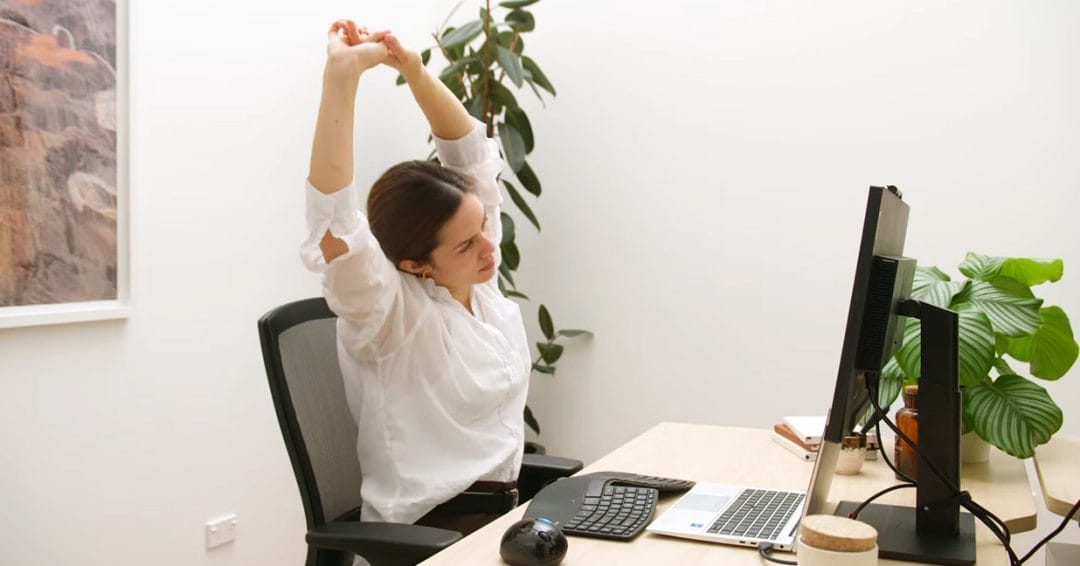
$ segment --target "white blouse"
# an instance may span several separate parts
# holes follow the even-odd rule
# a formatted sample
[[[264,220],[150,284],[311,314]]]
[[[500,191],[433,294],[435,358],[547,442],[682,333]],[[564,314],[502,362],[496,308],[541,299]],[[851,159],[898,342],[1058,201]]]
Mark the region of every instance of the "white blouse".
[[[509,481],[517,478],[522,458],[524,431],[523,413],[531,364],[520,308],[500,294],[496,278],[471,290],[474,315],[435,282],[399,271],[382,251],[358,205],[358,193],[353,185],[327,196],[307,184],[307,220],[310,233],[300,250],[307,269],[323,273],[324,294],[331,309],[338,314],[338,358],[344,378],[347,402],[358,427],[357,451],[363,473],[361,520],[411,523],[478,480]],[[441,163],[472,178],[488,219],[486,231],[493,242],[501,242],[500,195],[495,177],[503,167],[495,141],[486,137],[484,125],[477,121],[473,132],[458,140],[434,139]],[[348,243],[348,252],[326,264],[318,244],[327,229]]]

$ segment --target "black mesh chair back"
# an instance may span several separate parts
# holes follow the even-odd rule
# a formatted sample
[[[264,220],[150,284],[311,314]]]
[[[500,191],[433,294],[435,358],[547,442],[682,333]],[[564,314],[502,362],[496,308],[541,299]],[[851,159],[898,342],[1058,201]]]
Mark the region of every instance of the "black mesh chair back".
[[[300,490],[309,530],[337,518],[358,518],[360,504],[361,470],[356,454],[357,428],[348,409],[336,349],[336,316],[321,297],[286,304],[267,313],[258,323],[270,388],[280,425]]]

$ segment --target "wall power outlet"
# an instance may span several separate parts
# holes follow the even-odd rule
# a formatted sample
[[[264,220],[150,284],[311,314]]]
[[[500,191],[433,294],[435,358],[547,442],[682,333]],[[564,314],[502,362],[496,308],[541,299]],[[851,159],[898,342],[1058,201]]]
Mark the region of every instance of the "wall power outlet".
[[[205,524],[205,531],[206,549],[212,549],[234,541],[236,537],[237,527],[238,522],[236,513],[231,513],[221,517],[210,520]]]

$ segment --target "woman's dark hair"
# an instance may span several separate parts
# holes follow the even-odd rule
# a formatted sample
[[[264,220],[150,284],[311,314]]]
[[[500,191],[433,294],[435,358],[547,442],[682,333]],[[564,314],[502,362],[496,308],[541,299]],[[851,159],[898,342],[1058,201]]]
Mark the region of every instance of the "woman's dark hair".
[[[464,194],[475,192],[470,179],[437,163],[430,161],[415,160],[400,163],[385,171],[372,187],[367,200],[367,213],[372,233],[381,245],[384,253],[396,266],[404,259],[430,263],[432,251],[439,245],[438,234],[442,227],[458,210]]]

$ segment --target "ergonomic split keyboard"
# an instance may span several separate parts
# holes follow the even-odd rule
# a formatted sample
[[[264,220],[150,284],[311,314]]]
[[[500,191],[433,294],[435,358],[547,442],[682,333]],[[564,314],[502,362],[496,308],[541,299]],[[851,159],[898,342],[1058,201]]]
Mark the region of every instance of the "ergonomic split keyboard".
[[[663,494],[685,492],[695,485],[693,481],[636,474],[612,472],[598,472],[581,476],[559,480],[541,490],[533,499],[525,513],[525,517],[544,518],[559,524],[565,534],[619,540],[631,540],[644,529],[654,516],[658,498]]]

